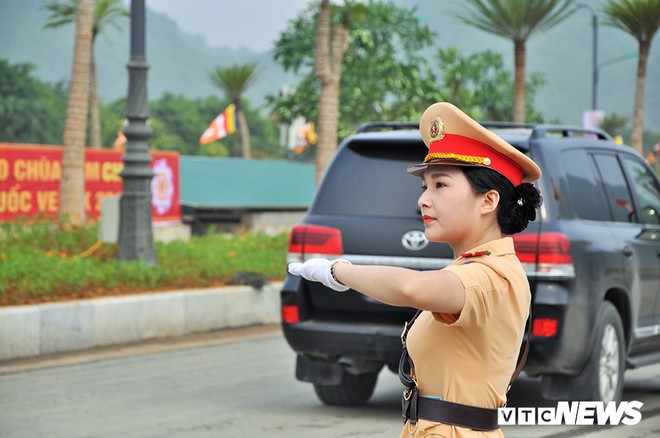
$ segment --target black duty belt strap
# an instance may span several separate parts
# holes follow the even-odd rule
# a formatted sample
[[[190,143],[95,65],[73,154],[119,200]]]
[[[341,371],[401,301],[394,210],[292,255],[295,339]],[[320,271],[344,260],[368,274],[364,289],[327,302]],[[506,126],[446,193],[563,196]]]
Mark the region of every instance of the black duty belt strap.
[[[498,420],[497,409],[489,409],[449,402],[443,400],[425,397],[418,397],[417,406],[417,412],[418,418],[422,418],[441,423],[455,425],[482,431],[494,430],[498,428]]]
[[[454,425],[482,431],[498,429],[497,409],[482,408],[450,402],[434,398],[419,396],[417,385],[414,376],[414,364],[407,351],[407,337],[409,329],[421,313],[420,309],[410,321],[405,323],[401,338],[403,349],[399,365],[399,379],[405,387],[402,399],[402,415],[404,423],[409,420],[412,425],[416,424],[417,420],[421,418],[441,423]],[[513,382],[522,370],[528,354],[531,335],[531,325],[532,317],[530,304],[530,311],[526,326],[525,342],[509,384],[507,392]]]

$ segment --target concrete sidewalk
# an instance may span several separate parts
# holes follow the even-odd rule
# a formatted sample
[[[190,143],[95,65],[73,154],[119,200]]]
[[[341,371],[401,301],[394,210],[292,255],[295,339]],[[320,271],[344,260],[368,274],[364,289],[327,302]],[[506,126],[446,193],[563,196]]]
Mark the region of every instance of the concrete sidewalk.
[[[152,293],[26,306],[0,307],[0,361],[135,342],[150,339],[206,332],[215,330],[261,324],[277,323],[281,319],[279,294],[282,283],[271,283],[258,290],[248,286],[232,286],[220,288]]]

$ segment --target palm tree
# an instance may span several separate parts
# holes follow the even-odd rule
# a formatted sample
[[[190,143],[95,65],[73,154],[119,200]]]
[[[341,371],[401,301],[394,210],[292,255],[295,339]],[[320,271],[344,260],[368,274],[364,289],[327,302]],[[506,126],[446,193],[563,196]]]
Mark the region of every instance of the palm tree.
[[[251,150],[249,129],[245,115],[242,109],[242,105],[241,100],[246,91],[257,79],[256,74],[257,62],[240,65],[235,65],[225,68],[217,66],[210,76],[211,82],[219,88],[224,91],[227,97],[236,107],[238,119],[238,129],[241,133],[242,153],[244,158],[251,158]]]
[[[342,15],[342,21],[339,25],[331,23],[331,9],[329,0],[321,0],[316,45],[316,74],[320,84],[318,134],[316,162],[316,185],[318,186],[337,148],[337,139],[339,108],[339,95],[343,58],[350,41],[348,27],[348,15],[346,9]]]
[[[513,118],[513,122],[525,122],[525,88],[526,66],[526,43],[532,35],[549,29],[566,18],[576,10],[571,7],[572,0],[465,0],[466,7],[464,11],[455,14],[460,20],[467,24],[487,32],[510,39],[514,44],[514,62],[515,66]]]
[[[89,96],[93,24],[93,0],[79,0],[77,7],[76,29],[71,82],[64,134],[64,147],[62,163],[62,177],[60,187],[60,214],[64,219],[67,226],[82,226],[85,220],[84,189],[84,154]]]
[[[643,118],[644,94],[647,64],[652,41],[660,25],[660,0],[621,0],[617,1],[609,0],[603,9],[607,19],[605,23],[620,29],[637,39],[639,47],[635,101],[631,144],[641,155],[643,147]]]
[[[121,31],[121,28],[118,23],[119,18],[130,16],[129,11],[122,6],[122,0],[96,0],[95,3],[93,19],[94,19],[92,35],[92,54],[90,96],[90,105],[89,109],[91,122],[89,146],[101,147],[101,133],[100,108],[97,78],[93,51],[97,36],[103,32],[103,30],[111,26]],[[75,22],[78,4],[78,0],[69,0],[65,3],[61,3],[56,1],[47,2],[43,7],[51,13],[46,24],[46,28],[55,28]]]

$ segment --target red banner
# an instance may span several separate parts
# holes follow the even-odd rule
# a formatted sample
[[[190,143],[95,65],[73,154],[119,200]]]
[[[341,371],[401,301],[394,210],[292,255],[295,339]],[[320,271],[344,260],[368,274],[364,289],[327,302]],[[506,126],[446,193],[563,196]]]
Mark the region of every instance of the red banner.
[[[62,172],[62,147],[0,143],[0,221],[7,221],[15,218],[41,215],[48,216],[56,216],[59,211],[59,189]],[[85,208],[87,216],[91,218],[98,218],[101,211],[101,201],[104,196],[120,196],[122,191],[122,180],[119,174],[123,168],[122,152],[106,149],[86,148],[85,153],[84,169],[85,181]],[[163,151],[150,151],[153,159],[151,165],[154,175],[151,182],[152,202],[152,221],[157,222],[180,221],[179,164],[179,152]]]

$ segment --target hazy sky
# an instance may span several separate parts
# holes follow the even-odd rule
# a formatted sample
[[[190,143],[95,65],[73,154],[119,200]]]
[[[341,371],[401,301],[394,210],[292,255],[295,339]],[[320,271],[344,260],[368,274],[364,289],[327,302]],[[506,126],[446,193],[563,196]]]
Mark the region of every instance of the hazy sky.
[[[280,32],[286,29],[288,21],[295,18],[308,4],[310,0],[147,0],[146,5],[152,10],[166,15],[175,21],[185,32],[204,36],[209,46],[228,46],[234,48],[246,47],[255,51],[262,52],[272,49],[274,42],[279,36]],[[226,23],[225,27],[220,27],[219,22]],[[223,17],[222,21],[217,19]]]

